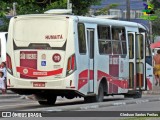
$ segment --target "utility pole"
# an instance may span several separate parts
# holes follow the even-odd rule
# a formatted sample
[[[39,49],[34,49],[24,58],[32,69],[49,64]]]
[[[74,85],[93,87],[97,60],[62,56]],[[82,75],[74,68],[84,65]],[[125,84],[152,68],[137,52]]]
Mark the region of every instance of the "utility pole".
[[[152,24],[151,20],[148,20],[149,24],[149,34],[150,42],[153,43],[154,43],[153,33],[152,28]],[[149,1],[151,0],[147,0],[147,3],[151,2]],[[149,16],[150,18],[150,15]]]
[[[130,0],[126,0],[126,17],[127,21],[130,21]]]
[[[67,0],[67,9],[71,9],[72,7],[72,3],[71,5],[70,0]]]
[[[67,0],[67,9],[71,11],[72,14],[72,3],[70,3],[70,0]]]
[[[67,9],[70,9],[70,0],[67,0]]]
[[[17,3],[15,1],[13,4],[13,16],[17,15],[16,14],[16,7]]]

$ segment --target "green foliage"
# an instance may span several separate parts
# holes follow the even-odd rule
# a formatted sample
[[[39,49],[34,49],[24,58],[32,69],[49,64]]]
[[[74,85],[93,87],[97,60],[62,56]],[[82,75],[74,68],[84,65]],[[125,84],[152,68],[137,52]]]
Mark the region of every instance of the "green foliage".
[[[156,9],[160,8],[160,0],[151,0],[151,4],[155,5],[154,6],[155,11]]]
[[[13,11],[13,2],[17,3],[16,4],[16,11],[17,15],[28,14],[37,14],[42,13],[47,10],[52,9],[63,9],[67,8],[67,0],[41,0],[41,2],[38,1],[40,0],[0,0],[0,17],[2,20],[4,24],[3,26],[0,26],[0,31],[7,31],[8,27],[7,28],[9,21],[5,16],[12,11]],[[100,0],[69,0],[72,2],[72,6],[73,12],[75,15],[86,15],[88,12],[91,5],[99,4],[102,1]],[[43,1],[45,2],[42,2]]]
[[[157,19],[152,22],[152,26],[153,34],[156,35],[160,35],[160,24],[159,26],[160,22],[160,9],[158,9],[155,11],[155,15],[158,16]]]
[[[60,1],[56,1],[50,4],[47,4],[45,10],[54,9],[66,9],[67,7],[67,0],[58,0]]]
[[[8,27],[9,19],[7,19],[4,15],[1,19],[3,23],[3,26],[0,26],[0,32],[4,32],[8,30]]]
[[[160,8],[159,10],[160,6],[160,0],[150,0],[150,3],[154,5],[154,7],[153,5],[155,13],[154,16],[157,16],[156,19],[155,18],[152,22],[152,26],[153,36],[155,36],[160,35],[160,25],[159,27],[160,21]]]
[[[100,4],[101,0],[70,0],[72,1],[72,5],[73,13],[76,15],[86,15],[88,12],[91,5],[93,5]]]
[[[103,8],[98,10],[95,14],[96,15],[106,15],[108,13],[109,9],[115,8],[120,5],[116,4],[111,4],[109,5],[108,5]]]
[[[41,8],[41,7],[36,4],[38,3],[32,2],[27,2],[29,3],[25,3],[18,5],[17,6],[17,10],[16,10],[18,15],[27,14],[34,14],[43,13],[43,8]]]

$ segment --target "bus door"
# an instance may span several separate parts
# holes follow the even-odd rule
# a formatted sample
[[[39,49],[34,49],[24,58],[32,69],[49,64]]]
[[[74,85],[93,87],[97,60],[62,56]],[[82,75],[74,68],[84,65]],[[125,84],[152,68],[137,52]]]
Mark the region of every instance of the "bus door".
[[[94,71],[95,73],[94,68],[94,38],[95,40],[94,36],[95,32],[93,28],[88,28],[87,31],[87,36],[88,50],[88,58],[89,56],[88,63],[88,93],[90,93],[94,92]]]
[[[136,34],[136,46],[135,44],[136,48],[136,88],[139,90],[146,90],[146,82],[147,84],[146,79],[146,71],[145,73],[146,69],[146,65],[145,60],[146,62],[145,58],[146,54],[145,56],[146,52],[146,46],[145,48],[146,44],[145,46],[146,41],[145,37],[145,33],[138,33],[140,34]]]
[[[128,35],[129,52],[129,79],[128,86],[129,84],[129,89],[140,90],[144,90],[145,88],[146,82],[145,75],[146,77],[145,72],[145,34],[138,34],[135,32],[129,32]]]

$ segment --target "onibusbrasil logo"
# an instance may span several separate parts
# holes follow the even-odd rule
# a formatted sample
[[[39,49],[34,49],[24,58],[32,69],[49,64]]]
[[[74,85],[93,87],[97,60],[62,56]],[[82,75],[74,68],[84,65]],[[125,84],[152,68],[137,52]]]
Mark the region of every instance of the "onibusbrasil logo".
[[[145,4],[147,3],[142,4],[144,5],[144,10],[142,10],[143,14],[141,17],[142,19],[147,20],[153,20],[157,19],[157,16],[153,14],[155,14],[154,9],[154,5],[150,3]]]

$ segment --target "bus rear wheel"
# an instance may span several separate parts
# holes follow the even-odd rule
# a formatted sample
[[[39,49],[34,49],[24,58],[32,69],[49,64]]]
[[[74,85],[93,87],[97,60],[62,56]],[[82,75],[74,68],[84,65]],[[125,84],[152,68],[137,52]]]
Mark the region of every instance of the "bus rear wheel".
[[[94,102],[103,102],[104,96],[104,90],[103,85],[104,84],[100,83],[98,91],[98,95],[94,96],[93,100],[94,98]]]
[[[39,101],[37,102],[41,105],[51,105],[52,106],[53,104],[54,106],[57,98],[57,96],[53,96],[51,97],[47,97],[46,101]]]
[[[98,91],[98,95],[94,96],[85,97],[84,100],[86,103],[95,102],[103,102],[104,94],[104,90],[103,85],[104,84],[100,83]]]
[[[142,98],[142,91],[138,91],[140,92],[136,92],[133,97],[134,99],[141,98]]]
[[[143,97],[142,96],[142,91],[138,91],[133,94],[126,94],[125,93],[124,98],[134,98],[135,99]]]

